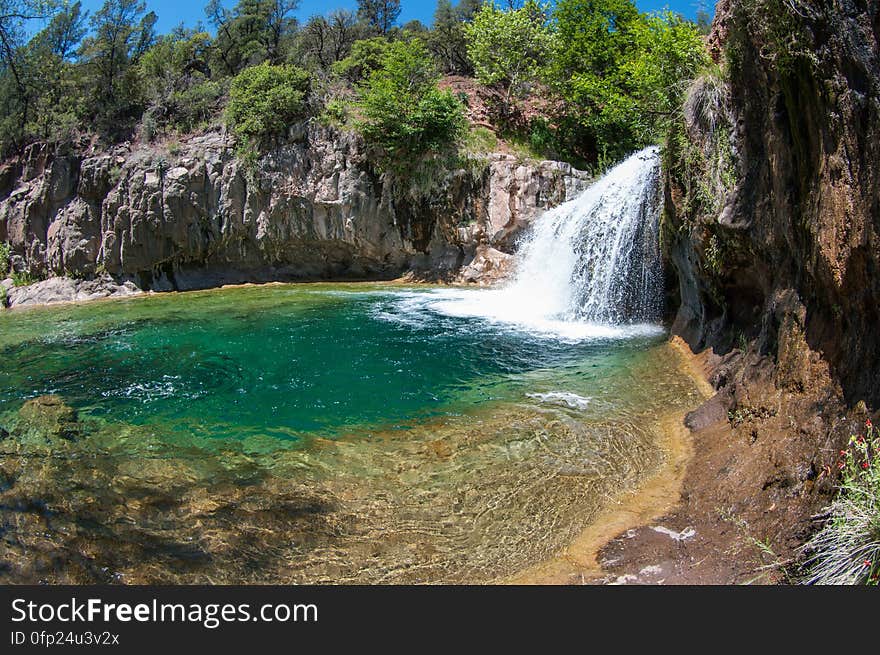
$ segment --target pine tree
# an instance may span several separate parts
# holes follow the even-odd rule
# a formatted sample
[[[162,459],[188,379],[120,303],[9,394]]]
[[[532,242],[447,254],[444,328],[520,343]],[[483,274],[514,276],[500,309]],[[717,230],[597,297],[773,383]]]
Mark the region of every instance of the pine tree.
[[[401,13],[401,5],[400,0],[358,0],[358,17],[372,28],[379,34],[384,35],[388,34],[395,24]]]

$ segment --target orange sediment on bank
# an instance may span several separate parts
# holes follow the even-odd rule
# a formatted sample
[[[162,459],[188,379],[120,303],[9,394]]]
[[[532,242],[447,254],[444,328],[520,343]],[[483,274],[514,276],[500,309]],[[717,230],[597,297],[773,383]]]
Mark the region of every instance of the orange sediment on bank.
[[[657,446],[664,452],[664,460],[658,471],[648,478],[638,488],[615,499],[566,547],[550,559],[531,566],[510,577],[497,580],[500,584],[542,585],[565,584],[577,584],[592,581],[605,575],[598,554],[611,540],[625,532],[645,525],[667,514],[678,505],[687,467],[693,456],[693,445],[690,431],[684,425],[686,410],[662,416],[659,420]],[[681,372],[694,380],[702,398],[707,399],[715,392],[705,378],[703,364],[698,355],[693,355],[687,345],[677,337],[673,337],[668,346],[677,353]]]

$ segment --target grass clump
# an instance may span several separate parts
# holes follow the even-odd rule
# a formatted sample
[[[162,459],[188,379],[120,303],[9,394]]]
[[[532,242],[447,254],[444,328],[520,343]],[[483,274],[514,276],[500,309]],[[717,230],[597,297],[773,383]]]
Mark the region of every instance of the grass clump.
[[[11,246],[7,243],[0,243],[0,278],[4,278],[8,272],[10,267]]]
[[[868,419],[865,434],[852,437],[846,449],[841,451],[838,466],[842,473],[839,494],[829,509],[829,518],[825,525],[805,546],[806,557],[804,580],[806,584],[866,585],[877,586],[880,581],[880,435]]]
[[[25,287],[40,281],[39,278],[28,271],[23,271],[19,272],[12,272],[11,277],[13,281],[13,285],[16,287]]]

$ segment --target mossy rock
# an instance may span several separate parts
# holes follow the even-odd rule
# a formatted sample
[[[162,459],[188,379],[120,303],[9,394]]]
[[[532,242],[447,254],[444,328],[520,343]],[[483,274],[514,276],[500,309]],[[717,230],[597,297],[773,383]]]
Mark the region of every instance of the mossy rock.
[[[65,403],[61,397],[56,395],[45,395],[28,400],[20,409],[11,436],[15,440],[24,445],[57,445],[59,440],[69,442],[77,441],[85,434],[76,410]]]

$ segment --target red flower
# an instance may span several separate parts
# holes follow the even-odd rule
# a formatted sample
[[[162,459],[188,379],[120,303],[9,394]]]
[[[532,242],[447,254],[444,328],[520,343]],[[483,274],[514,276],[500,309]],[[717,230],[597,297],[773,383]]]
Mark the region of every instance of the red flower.
[[[869,467],[869,463],[867,462],[863,462],[862,464],[862,468],[864,469],[868,469]]]
[[[863,563],[865,567],[870,567],[872,563],[871,561],[866,559]]]
[[[870,418],[866,420],[865,424],[868,429],[872,428],[872,422]]]

